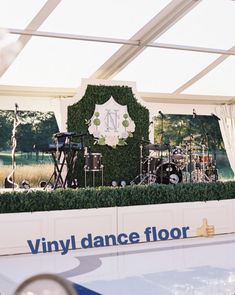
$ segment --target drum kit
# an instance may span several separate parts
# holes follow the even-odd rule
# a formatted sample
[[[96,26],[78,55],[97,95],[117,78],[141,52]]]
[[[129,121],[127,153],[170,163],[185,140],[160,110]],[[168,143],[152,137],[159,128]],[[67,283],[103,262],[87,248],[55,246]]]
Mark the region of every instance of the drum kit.
[[[185,137],[182,144],[177,146],[171,146],[168,144],[147,144],[144,148],[147,149],[148,155],[147,157],[143,157],[143,143],[140,143],[140,173],[131,183],[132,185],[136,184],[138,185],[145,184],[172,184],[198,182],[214,182],[218,180],[218,174],[213,157],[209,152],[208,147],[195,141],[196,139],[200,139],[201,135],[197,134]]]

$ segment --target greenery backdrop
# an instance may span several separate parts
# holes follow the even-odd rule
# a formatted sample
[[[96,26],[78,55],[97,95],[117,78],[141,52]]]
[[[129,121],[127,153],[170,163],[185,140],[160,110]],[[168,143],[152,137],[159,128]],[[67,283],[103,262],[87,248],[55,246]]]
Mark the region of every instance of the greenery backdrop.
[[[103,104],[110,99],[111,95],[120,105],[127,105],[129,115],[136,125],[133,137],[126,140],[127,145],[121,146],[117,146],[115,149],[106,145],[104,146],[95,144],[94,137],[88,135],[84,137],[84,145],[93,153],[102,153],[102,163],[104,166],[104,185],[111,185],[113,179],[119,183],[123,180],[129,182],[135,178],[139,173],[140,142],[143,137],[147,141],[149,137],[148,131],[149,123],[149,111],[138,103],[132,92],[132,88],[125,86],[100,86],[88,85],[84,96],[79,102],[68,108],[68,131],[74,131],[81,134],[88,133],[88,125],[87,123],[93,115],[95,108],[95,104]],[[84,158],[82,150],[79,155],[75,172],[80,186],[84,186]],[[87,175],[87,184],[92,184],[92,176],[90,171]],[[96,183],[101,184],[101,173],[96,173]]]

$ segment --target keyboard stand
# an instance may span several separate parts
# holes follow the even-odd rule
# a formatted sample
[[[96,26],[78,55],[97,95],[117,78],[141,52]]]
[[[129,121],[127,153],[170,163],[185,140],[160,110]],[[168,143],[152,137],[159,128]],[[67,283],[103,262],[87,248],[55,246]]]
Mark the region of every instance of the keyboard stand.
[[[50,178],[47,182],[44,188],[45,189],[50,186],[53,182],[53,189],[61,188],[65,189],[68,185],[68,181],[69,175],[73,173],[74,171],[75,164],[77,159],[77,153],[79,149],[80,151],[80,146],[77,144],[65,144],[65,145],[59,148],[60,149],[52,148],[51,147],[50,153],[51,153],[54,164],[54,170]],[[72,186],[78,186],[74,178],[72,181]]]

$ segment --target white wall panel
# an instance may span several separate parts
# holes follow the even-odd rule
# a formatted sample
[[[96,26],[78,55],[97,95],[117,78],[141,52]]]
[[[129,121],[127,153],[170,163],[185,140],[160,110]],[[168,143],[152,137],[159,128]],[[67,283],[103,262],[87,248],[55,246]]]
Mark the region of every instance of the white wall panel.
[[[190,234],[193,236],[197,236],[196,232],[198,228],[202,225],[204,217],[207,219],[209,225],[213,225],[215,228],[215,234],[221,234],[225,233],[234,232],[235,228],[232,216],[233,214],[233,208],[231,200],[225,200],[221,201],[199,202],[191,203],[187,203],[183,209],[182,215],[184,219],[184,224],[187,224],[190,220]]]
[[[135,243],[173,239],[177,240],[186,237],[196,237],[198,234],[198,229],[203,225],[203,219],[207,220],[209,226],[214,226],[213,234],[223,234],[235,232],[235,200],[224,200],[222,201],[217,201],[153,205],[91,209],[55,211],[27,213],[0,214],[0,255],[24,253],[32,253],[31,249],[27,241],[31,240],[33,249],[37,249],[36,254],[40,252],[47,252],[55,249],[54,243],[57,243],[62,255],[67,254],[72,248],[72,235],[74,238],[74,245],[78,248],[82,248],[81,240],[85,238],[90,234],[90,241],[87,247],[102,247],[107,245],[106,241],[101,246],[99,241],[105,241],[105,235],[111,235],[115,236],[115,244]],[[68,242],[68,250],[63,252],[63,246],[60,242]],[[51,249],[48,248],[48,243],[53,245]],[[145,230],[149,227],[149,233]],[[93,242],[98,240],[97,245]],[[38,242],[38,249],[36,246]]]
[[[27,253],[28,249],[27,240],[30,239],[36,239],[48,233],[48,216],[47,212],[39,212],[35,213],[18,213],[4,214],[0,214],[0,255],[5,254]]]
[[[53,212],[49,212],[50,218],[50,223],[52,234],[55,240],[64,239],[68,239],[71,235],[75,235],[76,239],[76,243],[79,248],[80,242],[82,238],[87,236],[88,232],[92,234],[92,237],[99,236],[103,236],[107,234],[117,234],[116,218],[116,214],[117,208],[113,207],[111,208],[89,209],[75,210],[57,211]]]

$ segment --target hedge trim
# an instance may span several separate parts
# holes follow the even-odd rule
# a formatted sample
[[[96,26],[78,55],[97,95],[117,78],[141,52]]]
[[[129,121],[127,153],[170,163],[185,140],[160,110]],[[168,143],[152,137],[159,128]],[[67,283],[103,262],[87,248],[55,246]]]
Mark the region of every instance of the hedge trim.
[[[170,185],[131,186],[128,186],[124,188],[117,187],[117,188],[108,187],[71,189],[59,189],[52,191],[41,191],[9,192],[0,194],[0,213],[32,212],[39,211],[64,210],[79,209],[114,207],[157,204],[187,202],[202,202],[216,200],[235,199],[235,182],[218,182],[216,183],[201,183]]]

